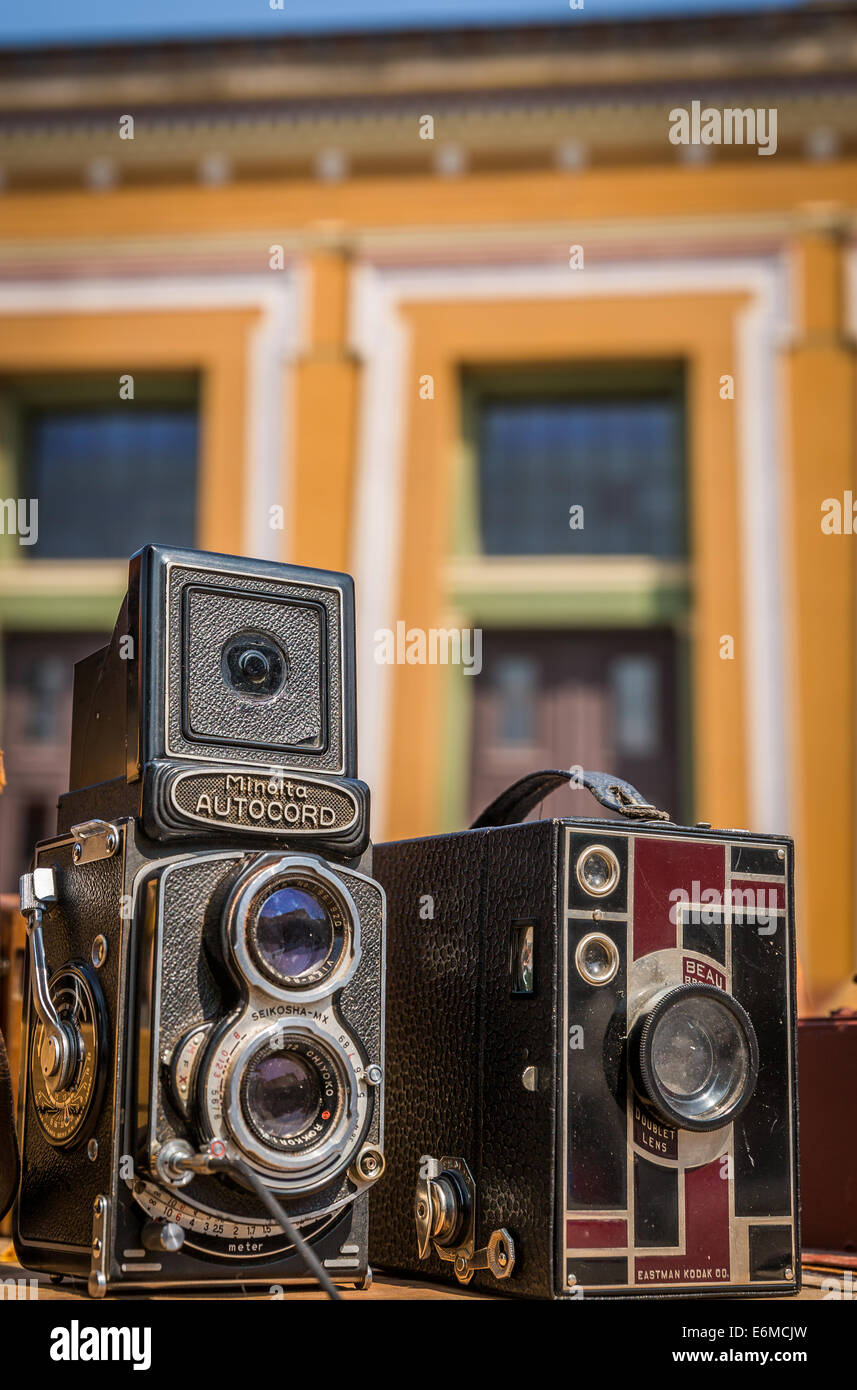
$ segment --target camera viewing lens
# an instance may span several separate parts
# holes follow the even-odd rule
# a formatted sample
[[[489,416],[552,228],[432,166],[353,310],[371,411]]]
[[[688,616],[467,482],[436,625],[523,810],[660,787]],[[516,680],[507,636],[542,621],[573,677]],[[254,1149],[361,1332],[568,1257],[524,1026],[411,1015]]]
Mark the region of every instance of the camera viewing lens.
[[[600,897],[608,896],[618,884],[620,876],[620,867],[614,852],[602,844],[585,848],[577,859],[575,871],[579,885],[590,895]]]
[[[352,939],[350,912],[333,887],[311,873],[294,869],[273,877],[246,906],[243,930],[249,953],[258,969],[273,985],[286,990],[308,990],[320,985],[335,973],[345,957]]]
[[[591,933],[581,940],[575,953],[575,962],[579,973],[584,980],[593,985],[602,985],[610,982],[616,975],[620,962],[619,952],[614,941],[602,933]]]
[[[287,663],[285,655],[274,639],[260,632],[244,632],[230,638],[224,647],[221,660],[221,670],[224,681],[237,694],[255,699],[272,699],[283,687],[287,673]]]
[[[250,1063],[244,1085],[244,1106],[247,1119],[262,1138],[276,1143],[297,1137],[312,1125],[322,1108],[323,1100],[321,1081],[318,1071],[303,1057],[291,1050],[259,1056]]]
[[[679,987],[663,997],[644,1021],[639,1036],[639,1070],[643,1088],[654,1105],[675,1126],[693,1129],[712,1129],[729,1122],[743,1107],[752,1095],[758,1072],[758,1047],[751,1021],[741,1006],[723,991],[712,986],[690,985]]]
[[[278,888],[263,902],[257,913],[254,935],[256,951],[261,959],[279,978],[294,979],[317,973],[328,959],[333,948],[335,932],[329,912],[317,896],[299,887],[287,886]]]

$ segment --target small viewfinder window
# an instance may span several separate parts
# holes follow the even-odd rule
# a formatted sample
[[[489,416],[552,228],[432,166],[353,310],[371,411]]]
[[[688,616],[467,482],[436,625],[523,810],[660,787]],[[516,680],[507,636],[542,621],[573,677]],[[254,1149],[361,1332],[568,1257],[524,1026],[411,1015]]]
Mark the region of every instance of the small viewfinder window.
[[[534,971],[534,923],[521,923],[513,925],[511,932],[511,991],[513,995],[525,996],[533,994],[535,982]]]

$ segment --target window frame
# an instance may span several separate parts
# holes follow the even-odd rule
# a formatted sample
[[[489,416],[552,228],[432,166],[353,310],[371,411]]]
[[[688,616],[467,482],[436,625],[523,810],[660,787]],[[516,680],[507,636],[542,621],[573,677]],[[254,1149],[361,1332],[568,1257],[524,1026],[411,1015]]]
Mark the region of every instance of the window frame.
[[[690,548],[692,506],[688,404],[688,367],[683,359],[636,360],[613,358],[595,361],[577,360],[496,367],[464,366],[459,370],[460,424],[459,456],[452,487],[451,548],[445,568],[446,606],[464,626],[545,629],[669,626],[676,631],[678,749],[681,786],[680,806],[672,810],[682,819],[692,819],[693,799],[691,654],[690,639],[692,554]],[[516,399],[601,395],[606,397],[623,393],[663,395],[674,393],[681,412],[686,557],[673,561],[645,555],[578,556],[571,554],[515,557],[482,553],[479,532],[479,467],[480,409],[485,398],[503,395]],[[442,783],[442,817],[447,827],[464,823],[468,793],[472,710],[465,684],[447,672],[444,722],[447,752]]]

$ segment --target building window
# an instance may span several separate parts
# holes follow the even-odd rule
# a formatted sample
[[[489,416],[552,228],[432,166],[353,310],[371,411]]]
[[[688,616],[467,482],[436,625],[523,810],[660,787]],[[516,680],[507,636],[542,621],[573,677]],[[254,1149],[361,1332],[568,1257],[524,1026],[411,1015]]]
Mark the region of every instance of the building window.
[[[464,795],[453,789],[458,821],[479,811],[511,782],[537,768],[594,767],[627,778],[657,803],[678,814],[691,810],[684,632],[690,599],[686,510],[685,380],[681,363],[603,364],[466,373],[463,459],[471,461],[460,477],[456,551],[449,563],[449,604],[464,622],[483,629],[483,670],[469,695],[470,785]],[[558,793],[550,808],[567,816],[587,813],[587,798],[571,787]]]
[[[635,393],[622,389],[621,381],[613,393],[579,394],[578,390],[561,397],[484,396],[480,402],[478,508],[482,553],[489,555],[649,555],[668,560],[685,555],[683,437],[681,395],[671,391]]]
[[[614,742],[617,754],[624,757],[648,758],[660,753],[661,670],[654,656],[650,653],[617,655],[611,662],[609,675],[612,691]]]
[[[57,559],[125,558],[146,543],[193,546],[195,540],[198,434],[197,414],[194,407],[127,404],[122,406],[73,409],[63,406],[34,408],[25,414],[22,466],[22,495],[38,500],[38,540],[27,550],[34,558]]]
[[[497,663],[496,678],[498,701],[497,736],[499,743],[505,745],[532,745],[536,738],[538,699],[538,680],[539,672],[535,662],[527,655],[514,654],[503,658]]]

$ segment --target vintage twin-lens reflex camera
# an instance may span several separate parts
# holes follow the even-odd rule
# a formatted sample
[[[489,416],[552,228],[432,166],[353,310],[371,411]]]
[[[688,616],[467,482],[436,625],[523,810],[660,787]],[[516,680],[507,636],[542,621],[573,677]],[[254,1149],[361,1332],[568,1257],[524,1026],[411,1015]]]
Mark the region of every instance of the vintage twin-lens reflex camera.
[[[382,1267],[539,1299],[636,1294],[781,1294],[797,1291],[799,1277],[792,844],[785,838],[673,824],[628,784],[595,772],[578,778],[613,814],[613,819],[550,819],[516,824],[570,773],[550,771],[522,779],[494,802],[467,832],[376,846],[374,866],[388,902],[387,1039],[388,1174],[372,1195],[373,1259]]]
[[[383,1170],[383,892],[371,876],[367,787],[357,780],[353,586],[344,574],[151,546],[132,557],[128,592],[109,645],[76,666],[70,791],[60,798],[57,836],[36,846],[34,869],[21,882],[30,943],[19,1118],[23,1174],[13,1227],[17,1257],[28,1268],[87,1278],[90,1293],[200,1284],[282,1285],[306,1276],[307,1250],[329,1284],[367,1281],[367,1191]]]

